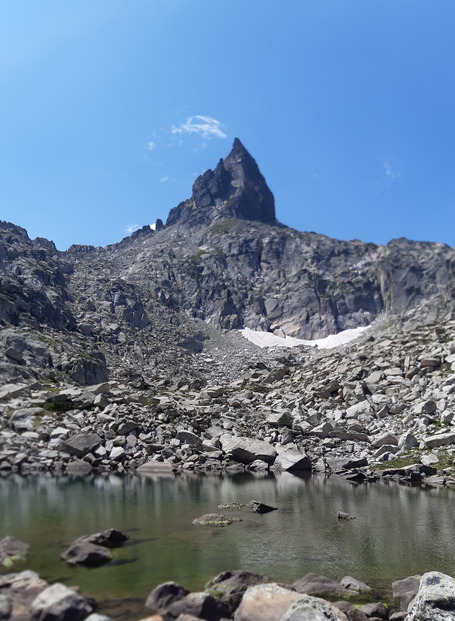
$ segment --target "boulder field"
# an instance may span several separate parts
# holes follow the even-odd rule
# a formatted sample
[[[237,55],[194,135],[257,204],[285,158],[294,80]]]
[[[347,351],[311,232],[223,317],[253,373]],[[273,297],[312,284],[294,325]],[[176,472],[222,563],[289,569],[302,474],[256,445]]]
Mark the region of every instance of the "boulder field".
[[[385,477],[432,485],[453,485],[455,478],[455,374],[451,368],[455,358],[455,321],[429,325],[403,324],[393,319],[373,325],[353,342],[329,350],[303,346],[287,349],[246,349],[236,379],[199,386],[158,375],[152,384],[136,387],[119,379],[83,387],[69,381],[25,381],[3,385],[0,389],[0,475],[25,474],[106,471],[147,473],[152,472],[268,470],[311,471],[341,476],[358,483]]]

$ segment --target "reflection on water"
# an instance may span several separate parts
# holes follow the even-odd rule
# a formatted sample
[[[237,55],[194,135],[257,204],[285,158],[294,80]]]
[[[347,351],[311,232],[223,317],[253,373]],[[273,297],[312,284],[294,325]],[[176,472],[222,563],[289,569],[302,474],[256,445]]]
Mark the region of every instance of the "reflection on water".
[[[309,572],[321,573],[338,580],[348,573],[387,595],[393,580],[434,569],[453,575],[455,571],[455,540],[453,530],[454,493],[444,489],[423,490],[419,488],[385,483],[355,486],[335,477],[298,476],[283,473],[258,477],[246,473],[233,476],[210,475],[151,476],[115,475],[83,477],[9,477],[0,481],[0,537],[10,534],[31,544],[31,553],[26,562],[16,566],[18,571],[26,567],[37,571],[43,578],[77,585],[103,603],[101,610],[119,619],[136,619],[145,612],[143,604],[149,591],[160,582],[174,580],[191,589],[200,589],[208,579],[223,570],[240,568],[265,574],[276,581],[292,582]],[[128,544],[114,551],[116,561],[98,569],[72,568],[58,559],[60,554],[74,538],[111,527],[119,528],[131,536]],[[247,503],[251,498],[279,507],[279,511],[264,515],[254,514],[246,508],[234,511],[243,521],[224,528],[210,528],[192,525],[192,520],[202,514],[217,511],[217,505],[232,502]],[[354,521],[337,521],[339,510],[357,517]]]

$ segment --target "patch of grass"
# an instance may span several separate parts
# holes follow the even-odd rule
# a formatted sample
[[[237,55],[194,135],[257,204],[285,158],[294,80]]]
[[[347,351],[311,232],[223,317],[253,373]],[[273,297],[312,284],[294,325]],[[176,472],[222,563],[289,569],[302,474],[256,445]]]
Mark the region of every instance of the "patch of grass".
[[[451,363],[446,362],[442,362],[444,363],[441,363],[440,368],[441,375],[446,376],[452,374],[452,367]]]
[[[237,222],[237,218],[230,218],[214,224],[209,228],[208,233],[215,234],[225,234],[233,228]]]
[[[379,470],[398,469],[418,463],[420,463],[421,453],[420,451],[413,451],[395,459],[384,462],[377,466],[378,471]]]
[[[203,255],[206,254],[206,250],[201,250],[196,253],[186,258],[181,267],[182,271],[191,277],[195,278],[197,274],[197,267],[200,262]]]
[[[429,454],[435,454],[434,450],[423,451],[419,450],[413,450],[404,455],[390,461],[384,462],[377,466],[377,470],[397,469],[420,463],[423,456]],[[446,450],[441,450],[437,453],[438,461],[430,465],[438,470],[450,468],[454,466],[454,456]]]
[[[49,401],[42,403],[41,407],[47,411],[57,414],[62,414],[68,411],[75,409],[76,407],[73,401],[69,400],[52,400],[54,401]]]

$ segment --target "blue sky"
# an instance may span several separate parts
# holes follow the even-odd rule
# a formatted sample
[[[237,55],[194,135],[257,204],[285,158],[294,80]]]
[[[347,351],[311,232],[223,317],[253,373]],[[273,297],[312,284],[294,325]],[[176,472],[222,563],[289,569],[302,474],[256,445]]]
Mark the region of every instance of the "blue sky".
[[[190,196],[193,179],[227,155],[236,135],[254,157],[275,196],[277,219],[290,226],[343,239],[360,239],[383,244],[396,237],[442,242],[455,246],[455,176],[454,172],[455,108],[455,1],[443,0],[263,0],[2,0],[0,23],[0,218],[24,226],[30,235],[51,238],[61,250],[73,243],[104,245],[121,240],[132,228],[166,218],[170,209]]]

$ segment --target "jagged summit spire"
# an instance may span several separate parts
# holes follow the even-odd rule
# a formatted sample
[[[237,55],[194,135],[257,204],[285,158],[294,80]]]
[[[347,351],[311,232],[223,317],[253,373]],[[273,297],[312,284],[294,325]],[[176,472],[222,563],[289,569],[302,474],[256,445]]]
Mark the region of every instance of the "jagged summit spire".
[[[239,219],[258,221],[269,224],[276,224],[274,198],[254,159],[249,153],[238,138],[235,138],[232,149],[225,160],[221,159],[214,171],[209,170],[195,180],[192,197],[177,207],[171,210],[166,225],[168,226],[179,223],[191,226],[198,225],[207,225],[216,220],[235,217]]]

